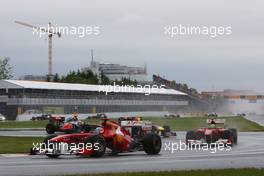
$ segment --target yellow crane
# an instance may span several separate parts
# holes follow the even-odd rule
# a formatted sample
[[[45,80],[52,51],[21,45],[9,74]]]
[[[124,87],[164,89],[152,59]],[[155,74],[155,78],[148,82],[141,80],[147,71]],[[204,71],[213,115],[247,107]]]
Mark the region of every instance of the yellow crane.
[[[48,78],[52,78],[53,74],[52,73],[52,38],[54,35],[58,35],[56,36],[61,37],[61,33],[54,31],[53,32],[52,26],[50,21],[48,24],[48,29],[43,28],[29,24],[23,22],[17,21],[15,21],[15,23],[25,26],[32,28],[34,30],[40,31],[44,32],[48,34],[48,74]]]

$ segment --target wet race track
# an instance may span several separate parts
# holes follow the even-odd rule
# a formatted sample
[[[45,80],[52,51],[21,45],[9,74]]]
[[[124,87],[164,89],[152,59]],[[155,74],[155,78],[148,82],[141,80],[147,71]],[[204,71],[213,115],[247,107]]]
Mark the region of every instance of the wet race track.
[[[176,138],[163,139],[163,144],[161,153],[156,156],[151,156],[147,155],[143,152],[128,153],[115,156],[106,155],[101,158],[87,158],[76,156],[63,156],[57,159],[50,159],[45,156],[28,156],[24,155],[20,156],[14,155],[4,155],[0,156],[0,167],[1,175],[53,175],[64,174],[87,173],[112,172],[152,171],[173,170],[180,170],[205,169],[228,168],[257,167],[264,167],[264,141],[263,139],[264,133],[260,132],[243,132],[239,133],[238,145],[234,146],[230,151],[215,151],[217,152],[212,154],[213,150],[204,151],[200,150],[189,150],[181,151],[177,150],[172,151],[165,147],[170,143],[175,143],[179,144],[181,139],[183,142],[185,137],[185,132],[178,132],[178,137]],[[22,135],[26,136],[45,135],[45,132],[37,131],[28,131],[24,132],[10,132],[14,135]]]

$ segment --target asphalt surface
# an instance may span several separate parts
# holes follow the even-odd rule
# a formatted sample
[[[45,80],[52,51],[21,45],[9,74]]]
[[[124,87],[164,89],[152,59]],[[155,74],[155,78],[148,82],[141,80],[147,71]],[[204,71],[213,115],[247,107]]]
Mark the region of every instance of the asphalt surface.
[[[46,131],[42,130],[41,132],[41,130],[37,131],[29,130],[17,131],[11,130],[8,130],[4,131],[0,131],[0,136],[16,136],[21,137],[19,136],[24,137],[42,137],[47,136],[47,135]]]
[[[0,136],[10,136],[25,137],[44,137],[48,135],[45,130],[25,130],[19,131],[11,130],[7,130],[5,131],[0,131]],[[66,134],[62,132],[61,132],[57,132],[54,134]]]
[[[163,147],[161,153],[156,156],[151,156],[147,155],[143,152],[139,152],[124,154],[120,154],[117,156],[113,156],[107,155],[101,158],[86,158],[75,156],[63,156],[58,159],[50,159],[45,156],[26,156],[8,155],[0,156],[0,175],[60,175],[65,174],[88,173],[122,172],[147,171],[187,170],[198,169],[236,168],[253,167],[260,168],[264,168],[264,133],[260,132],[244,132],[239,133],[238,145],[234,147],[229,151],[216,151],[216,153],[211,153],[215,150],[189,150],[181,151],[177,150],[173,152],[167,148],[169,144],[174,143],[180,144],[180,140],[184,140],[185,136],[185,132],[179,132],[177,138],[163,139]]]

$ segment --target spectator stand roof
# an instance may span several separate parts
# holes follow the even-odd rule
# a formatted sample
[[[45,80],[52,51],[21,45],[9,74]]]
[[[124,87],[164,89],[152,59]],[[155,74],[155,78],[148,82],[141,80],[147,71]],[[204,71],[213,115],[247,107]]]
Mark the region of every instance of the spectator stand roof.
[[[107,90],[108,90],[108,94],[110,92],[131,93],[140,93],[145,94],[149,93],[149,87],[146,87],[140,90],[143,90],[134,92],[127,88],[128,89],[124,89],[121,91],[117,91],[117,86],[105,85],[95,85],[87,84],[67,83],[63,83],[47,82],[35,81],[15,80],[1,80],[0,83],[0,89],[38,89],[57,90],[61,90],[82,91],[94,91],[99,92],[99,91],[103,92]],[[176,90],[170,89],[153,88],[151,90],[150,94],[160,94],[181,95],[188,95],[184,93]]]

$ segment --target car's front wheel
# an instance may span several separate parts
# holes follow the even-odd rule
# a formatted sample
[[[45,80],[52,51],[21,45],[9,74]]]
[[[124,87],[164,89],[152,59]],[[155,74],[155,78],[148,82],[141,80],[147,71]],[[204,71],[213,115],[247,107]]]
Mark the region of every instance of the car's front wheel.
[[[51,150],[58,151],[59,147],[59,143],[55,143],[49,142],[49,140],[57,136],[58,135],[52,135],[48,136],[44,139],[43,144],[46,144],[41,147],[45,146],[47,150],[48,149]],[[46,156],[48,156],[50,158],[57,158],[61,155],[59,154],[56,153],[52,154],[46,154]]]
[[[238,137],[237,130],[238,129],[232,128],[230,129],[229,129],[232,133],[234,141],[234,144],[237,144]]]
[[[152,155],[158,154],[160,152],[162,144],[161,139],[161,138],[158,134],[152,133],[150,133],[145,136],[144,135],[143,142],[143,148],[146,153]]]
[[[225,130],[222,135],[222,138],[228,140],[230,143],[226,145],[233,146],[234,142],[234,139],[232,131],[228,130]]]

